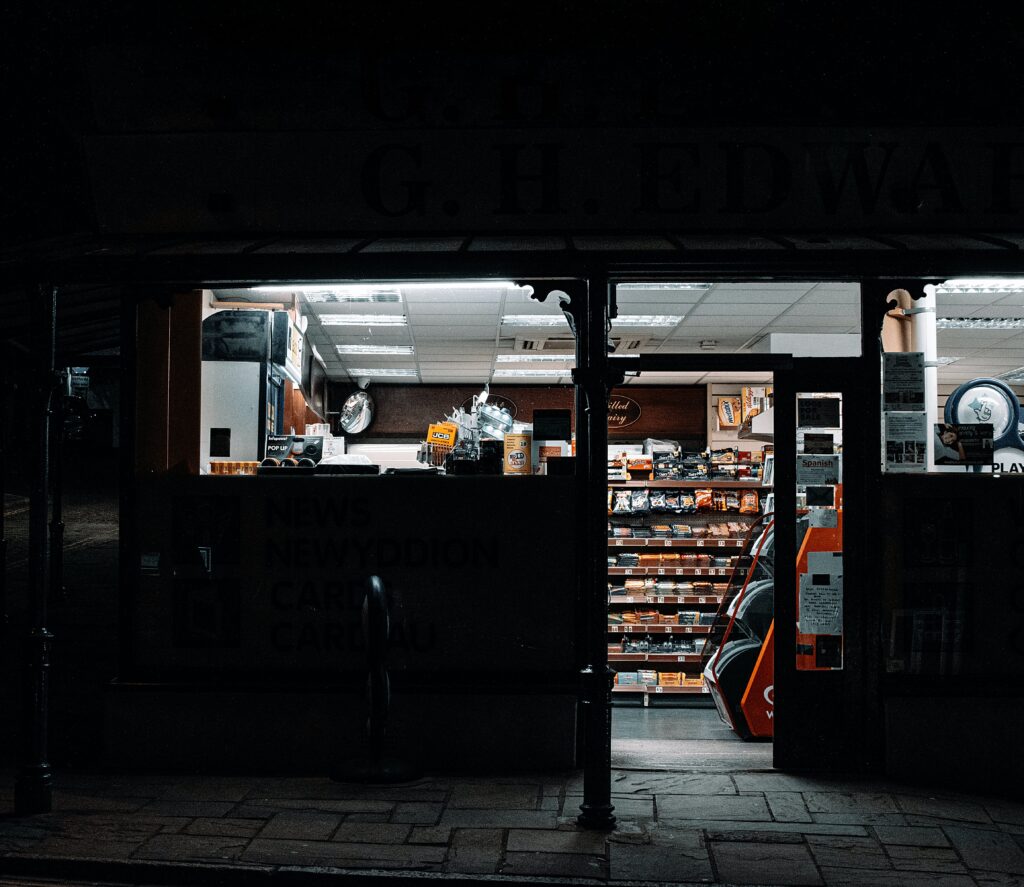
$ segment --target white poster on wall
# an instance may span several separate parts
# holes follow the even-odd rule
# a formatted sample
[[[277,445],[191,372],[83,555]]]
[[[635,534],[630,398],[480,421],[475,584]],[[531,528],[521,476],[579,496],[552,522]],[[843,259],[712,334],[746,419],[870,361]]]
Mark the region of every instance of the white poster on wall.
[[[890,472],[908,472],[925,471],[927,467],[927,437],[929,430],[926,412],[886,412],[885,417],[885,471]]]
[[[897,352],[883,354],[883,410],[888,411],[919,411],[924,409],[924,354],[919,352]]]
[[[810,552],[808,556],[808,572],[800,574],[799,599],[799,632],[806,634],[838,635],[843,633],[843,558],[841,552]]]

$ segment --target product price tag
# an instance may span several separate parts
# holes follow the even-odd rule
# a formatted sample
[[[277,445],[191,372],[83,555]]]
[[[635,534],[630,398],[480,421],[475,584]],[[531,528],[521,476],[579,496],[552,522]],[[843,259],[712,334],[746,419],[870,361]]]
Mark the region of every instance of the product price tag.
[[[615,625],[609,625],[609,631],[612,633],[619,633],[623,626]]]
[[[655,693],[662,693],[663,691],[663,687],[659,685],[653,688]]]
[[[695,576],[699,576],[703,575],[702,570],[701,568],[695,568],[693,572],[694,577]]]
[[[661,541],[663,542],[662,543],[663,547],[672,547],[672,540],[666,539]]]
[[[625,540],[616,538],[614,541],[614,545],[618,547],[620,547],[624,545]]]
[[[658,596],[656,600],[658,604],[659,603],[665,603],[667,599],[663,596]]]
[[[704,547],[705,545],[705,541],[703,540],[697,540],[696,545],[696,547]]]
[[[658,568],[657,571],[657,575],[665,575],[666,571],[662,568]]]
[[[698,597],[698,603],[703,604],[707,603],[707,598],[703,596],[699,596],[701,597]]]
[[[684,655],[679,655],[675,658],[677,662],[685,662],[686,660],[686,656]]]
[[[719,548],[726,547],[726,543],[727,544],[726,540],[720,540],[716,543]]]
[[[630,568],[626,568],[624,571],[624,575],[633,575],[633,570]]]

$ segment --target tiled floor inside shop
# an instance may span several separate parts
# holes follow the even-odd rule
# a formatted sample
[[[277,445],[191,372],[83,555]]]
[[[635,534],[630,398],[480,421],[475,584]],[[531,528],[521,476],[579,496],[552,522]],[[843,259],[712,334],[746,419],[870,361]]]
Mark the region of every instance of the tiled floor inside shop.
[[[744,742],[721,722],[713,707],[645,707],[616,705],[613,710],[612,727],[612,765],[624,769],[693,770],[737,770],[768,769],[772,768],[772,744],[768,742]]]

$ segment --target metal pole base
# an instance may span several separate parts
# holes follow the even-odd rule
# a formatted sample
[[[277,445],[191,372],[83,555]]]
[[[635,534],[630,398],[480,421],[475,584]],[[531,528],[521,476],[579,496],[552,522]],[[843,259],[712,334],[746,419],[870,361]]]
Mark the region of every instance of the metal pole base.
[[[371,784],[394,784],[414,781],[422,775],[419,770],[407,762],[395,758],[383,757],[381,758],[359,758],[346,763],[335,773],[331,775],[332,781]]]
[[[581,812],[577,819],[577,823],[582,827],[594,830],[613,830],[617,821],[612,812],[615,806],[608,804],[600,804],[592,805],[584,803],[580,805]]]
[[[16,780],[14,801],[15,815],[26,816],[52,812],[52,771],[49,766],[23,768]]]

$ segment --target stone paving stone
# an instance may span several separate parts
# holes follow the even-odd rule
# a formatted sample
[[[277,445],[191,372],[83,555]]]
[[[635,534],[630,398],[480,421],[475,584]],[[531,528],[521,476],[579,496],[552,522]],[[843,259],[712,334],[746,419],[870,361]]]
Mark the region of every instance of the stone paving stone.
[[[955,874],[969,874],[953,849],[946,847],[919,847],[894,845],[887,848],[888,854],[896,870],[906,870]]]
[[[940,817],[946,820],[958,820],[968,822],[989,823],[991,819],[983,807],[978,804],[941,798],[902,795],[898,795],[897,800],[903,811],[908,814]]]
[[[91,794],[83,794],[58,790],[53,794],[53,810],[58,811],[93,812],[136,812],[154,800],[147,797],[107,797]]]
[[[412,826],[408,824],[394,823],[366,823],[346,821],[339,826],[332,840],[353,843],[375,843],[396,844],[405,842],[411,830]]]
[[[895,827],[907,825],[907,818],[904,814],[894,813],[850,812],[852,813],[811,813],[811,820],[818,823],[837,824],[853,824],[877,826],[888,826]]]
[[[811,822],[811,816],[807,809],[802,796],[799,792],[780,792],[772,791],[763,793],[773,818],[779,822]]]
[[[353,813],[345,815],[344,820],[346,822],[379,823],[385,823],[390,821],[391,815],[384,813]]]
[[[447,845],[451,839],[452,830],[450,827],[430,826],[414,826],[408,838],[408,843],[419,844],[428,844]]]
[[[447,848],[427,845],[359,844],[325,841],[301,841],[255,838],[242,854],[241,860],[245,862],[278,865],[325,866],[374,868],[439,870]]]
[[[887,792],[889,787],[874,781],[788,774],[776,771],[735,773],[732,777],[739,792],[791,791],[833,793],[869,792],[874,791]]]
[[[157,835],[146,842],[134,853],[134,858],[154,860],[179,861],[185,860],[232,861],[238,859],[247,844],[247,839],[217,836],[180,834],[178,835]]]
[[[269,807],[281,810],[289,809],[339,813],[368,812],[389,813],[393,810],[395,802],[367,798],[349,799],[319,799],[271,798],[251,798],[244,802],[247,805]]]
[[[605,880],[609,869],[606,861],[603,857],[573,853],[509,852],[500,868],[500,874],[506,876],[539,876],[573,878],[596,879]]]
[[[604,834],[608,842],[627,844],[645,844],[650,843],[650,836],[646,828],[647,823],[633,821],[625,819],[617,819],[613,831]]]
[[[803,846],[786,844],[712,843],[711,851],[720,880],[736,884],[783,885],[794,887],[801,885],[821,885],[822,881],[807,848]]]
[[[192,801],[242,801],[253,790],[255,781],[251,779],[203,778],[194,780],[187,780],[176,784],[167,789],[159,796],[159,800]]]
[[[887,794],[859,792],[828,792],[808,791],[803,793],[804,800],[810,814],[848,814],[861,815],[866,813],[877,814],[900,814],[901,812],[892,796]]]
[[[130,857],[143,843],[143,839],[123,840],[99,840],[83,838],[49,837],[21,851],[12,853],[12,855],[29,855],[35,857],[59,857],[113,859],[124,859]]]
[[[570,853],[600,855],[605,852],[605,833],[581,830],[576,831],[566,830],[516,830],[509,833],[507,841],[508,852]]]
[[[1024,804],[1016,804],[1006,801],[993,801],[987,800],[984,804],[986,811],[993,821],[1024,826]]]
[[[794,832],[774,832],[762,830],[740,830],[736,831],[722,830],[707,830],[705,834],[708,841],[759,843],[783,843],[800,844],[804,843],[804,835]]]
[[[391,817],[391,822],[426,825],[435,825],[443,809],[443,805],[439,803],[397,802]]]
[[[611,802],[615,808],[613,814],[617,817],[625,817],[631,819],[654,819],[654,798],[617,795],[612,795]],[[566,795],[563,808],[563,816],[577,816],[580,812],[580,806],[583,802],[583,795]]]
[[[763,830],[769,832],[796,833],[804,835],[867,837],[867,827],[856,825],[835,825],[812,823],[780,823],[765,821],[746,822],[738,820],[731,821],[721,820],[675,820],[668,818],[659,818],[659,824],[668,828],[690,829],[699,826],[711,832],[720,831]]]
[[[770,821],[771,817],[764,798],[758,795],[738,796],[717,795],[707,796],[667,795],[663,796],[659,794],[656,801],[659,820],[721,820]]]
[[[1022,887],[1024,884],[1024,879],[1013,875],[990,872],[973,872],[973,878],[975,883],[981,887]]]
[[[946,847],[950,844],[941,829],[930,827],[897,827],[875,826],[874,831],[880,841],[887,845],[907,845],[921,847]]]
[[[495,874],[502,858],[504,835],[501,829],[471,828],[459,828],[454,831],[445,869],[449,872],[465,874]]]
[[[460,828],[556,828],[558,823],[556,814],[551,811],[525,810],[478,810],[454,810],[449,807],[442,815],[438,825]]]
[[[612,775],[611,792],[620,796],[628,794],[655,795],[667,794],[704,795],[736,795],[736,788],[730,776],[719,774],[694,774],[626,772],[618,771]],[[572,794],[582,794],[582,784],[566,791]]]
[[[823,867],[842,867],[860,869],[892,870],[893,866],[880,845],[872,838],[862,838],[838,836],[807,836],[807,843],[816,861]]]
[[[237,806],[231,802],[193,801],[173,801],[155,800],[142,807],[139,812],[145,814],[165,816],[183,816],[192,818],[225,816]]]
[[[963,827],[950,826],[945,828],[945,832],[967,866],[973,870],[994,872],[1017,875],[1024,875],[1024,852],[1011,835],[1000,832]]]
[[[984,831],[989,830],[997,830],[1000,825],[993,823],[977,823],[954,819],[948,819],[940,817],[906,814],[905,818],[907,826],[940,827],[959,827]]]
[[[302,779],[298,778],[259,781],[246,799],[258,803],[265,803],[266,798],[299,800],[398,801],[443,802],[447,795],[447,790],[427,784],[411,784],[403,786],[371,787],[356,783],[342,783],[323,778]]]
[[[534,810],[538,807],[539,795],[538,785],[488,785],[468,784],[470,785],[455,785],[448,803],[448,809],[501,809]]]
[[[702,846],[698,834],[692,830],[674,835],[662,833],[660,829],[656,837],[652,836],[649,845],[608,843],[609,873],[611,880],[687,882],[710,881],[714,877],[707,849]]]
[[[977,887],[971,877],[962,875],[950,875],[925,872],[867,870],[821,867],[821,873],[828,887]]]
[[[565,787],[563,783],[560,782],[556,783],[545,783],[542,787],[542,795],[545,797],[555,796],[556,797],[561,795]]]
[[[183,831],[188,834],[232,837],[239,838],[253,838],[266,823],[261,819],[211,818],[198,818],[187,825]]]
[[[541,798],[539,809],[543,810],[556,811],[561,811],[562,799],[559,795],[546,795]]]
[[[328,840],[342,821],[341,815],[299,811],[290,811],[277,814],[267,823],[259,834],[261,839],[290,839],[310,841]]]

